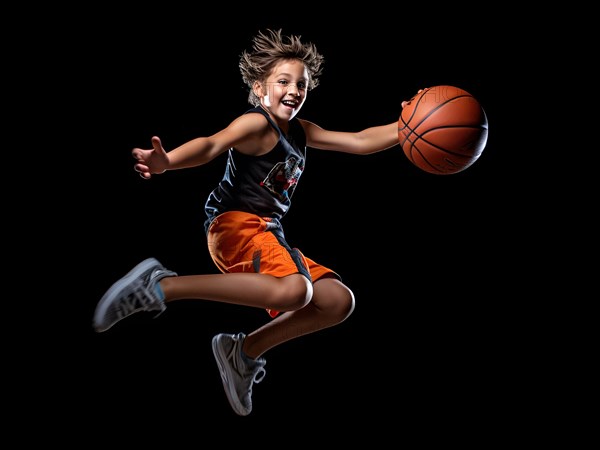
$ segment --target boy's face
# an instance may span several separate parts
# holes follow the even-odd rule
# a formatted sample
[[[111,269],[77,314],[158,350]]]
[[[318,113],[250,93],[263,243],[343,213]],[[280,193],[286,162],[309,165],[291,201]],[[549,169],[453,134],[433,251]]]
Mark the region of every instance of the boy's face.
[[[297,60],[285,60],[275,66],[265,82],[261,85],[260,96],[261,105],[279,120],[284,121],[289,121],[299,112],[306,98],[308,90],[309,74],[304,64]]]

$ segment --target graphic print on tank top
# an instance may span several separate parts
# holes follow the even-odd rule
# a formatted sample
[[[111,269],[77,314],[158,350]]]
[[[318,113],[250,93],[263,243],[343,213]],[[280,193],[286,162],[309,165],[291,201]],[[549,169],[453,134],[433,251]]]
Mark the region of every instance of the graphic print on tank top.
[[[292,156],[287,161],[276,163],[265,179],[260,184],[267,189],[281,201],[285,201],[289,199],[293,193],[304,168],[301,164],[301,160]]]

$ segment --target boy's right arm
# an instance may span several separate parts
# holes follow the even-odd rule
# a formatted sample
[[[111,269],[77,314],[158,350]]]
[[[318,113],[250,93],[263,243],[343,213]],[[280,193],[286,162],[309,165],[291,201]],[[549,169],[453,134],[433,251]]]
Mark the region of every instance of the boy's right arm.
[[[240,116],[224,129],[211,136],[195,138],[168,152],[165,151],[159,138],[155,136],[152,139],[153,149],[146,150],[138,148],[132,149],[132,156],[136,159],[135,170],[139,172],[142,177],[148,179],[154,174],[163,173],[167,170],[173,170],[198,166],[209,162],[230,148],[243,142],[259,132],[266,121],[256,120],[255,114]]]

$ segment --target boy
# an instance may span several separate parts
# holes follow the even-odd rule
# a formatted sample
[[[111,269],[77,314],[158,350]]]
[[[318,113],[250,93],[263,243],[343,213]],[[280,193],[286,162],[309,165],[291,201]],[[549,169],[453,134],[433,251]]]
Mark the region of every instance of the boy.
[[[254,107],[234,120],[224,129],[210,136],[195,138],[166,153],[158,137],[152,137],[152,149],[133,148],[134,168],[145,180],[169,170],[181,169],[206,164],[225,152],[229,154],[223,179],[210,194],[205,206],[207,216],[205,227],[210,255],[222,273],[180,276],[164,267],[154,258],[145,259],[109,288],[97,305],[93,320],[95,331],[104,332],[125,317],[140,311],[164,311],[168,302],[184,299],[199,299],[265,308],[273,320],[247,334],[217,334],[211,342],[229,404],[237,414],[244,416],[252,412],[252,387],[266,375],[264,352],[287,341],[343,322],[353,312],[355,299],[352,292],[334,271],[305,256],[287,243],[281,221],[291,206],[291,199],[305,167],[307,147],[357,154],[369,154],[390,148],[398,144],[397,121],[358,132],[340,132],[326,130],[308,121],[296,117],[311,90],[318,85],[324,59],[313,44],[301,42],[300,36],[283,36],[281,30],[267,30],[254,36],[252,51],[243,51],[239,64],[243,80],[249,88],[249,103]]]

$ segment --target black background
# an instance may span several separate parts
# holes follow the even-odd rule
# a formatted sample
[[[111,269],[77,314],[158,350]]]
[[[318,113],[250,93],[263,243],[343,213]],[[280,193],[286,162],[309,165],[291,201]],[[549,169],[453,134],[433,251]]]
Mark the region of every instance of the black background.
[[[44,353],[39,366],[61,381],[46,387],[49,410],[62,403],[69,423],[77,423],[82,435],[99,444],[114,442],[117,433],[128,442],[178,441],[211,447],[238,443],[256,447],[283,438],[282,444],[351,442],[356,435],[386,442],[442,440],[460,443],[483,436],[499,438],[512,421],[503,413],[511,401],[514,368],[506,363],[517,322],[513,304],[506,299],[516,288],[501,261],[513,256],[511,231],[514,221],[510,183],[518,178],[503,132],[501,105],[507,94],[495,79],[507,54],[493,47],[491,17],[473,18],[459,9],[394,12],[395,8],[340,8],[339,13],[323,16],[316,5],[277,4],[227,8],[209,13],[175,8],[137,11],[98,11],[75,21],[59,43],[72,68],[63,79],[72,115],[65,147],[78,167],[62,195],[73,216],[61,233],[67,241],[69,268],[61,311],[71,320],[46,336],[62,338]],[[288,241],[310,257],[338,271],[357,296],[355,314],[339,326],[290,342],[267,353],[267,377],[254,388],[254,409],[250,417],[236,417],[227,402],[209,344],[214,333],[250,331],[270,319],[263,310],[203,301],[174,303],[156,320],[149,314],[134,315],[103,334],[95,334],[90,325],[96,303],[109,286],[145,257],[153,256],[178,274],[217,273],[208,253],[202,225],[204,200],[224,171],[223,157],[203,167],[170,172],[145,182],[133,170],[131,148],[149,148],[151,135],[159,135],[167,151],[194,137],[216,133],[249,107],[238,67],[239,56],[259,29],[280,28],[315,43],[326,59],[320,86],[311,92],[299,116],[329,129],[351,131],[398,120],[402,103],[424,87],[453,84],[475,95],[486,111],[489,123],[489,140],[480,160],[463,172],[449,176],[430,175],[413,166],[398,147],[367,157],[309,150],[307,166],[284,221]],[[52,431],[70,440],[60,427]]]

